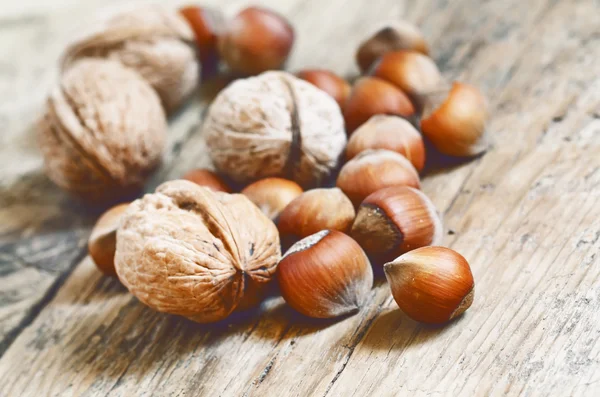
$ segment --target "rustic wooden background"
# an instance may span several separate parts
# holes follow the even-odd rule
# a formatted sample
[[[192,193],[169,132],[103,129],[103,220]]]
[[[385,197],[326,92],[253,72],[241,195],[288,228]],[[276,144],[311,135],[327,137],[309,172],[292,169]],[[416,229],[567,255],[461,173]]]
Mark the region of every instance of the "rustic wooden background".
[[[406,18],[421,26],[432,46],[434,57],[447,79],[459,79],[480,86],[489,99],[493,116],[489,125],[496,144],[483,158],[426,175],[422,187],[444,214],[446,230],[445,244],[463,253],[472,265],[476,281],[476,302],[463,318],[443,328],[429,328],[416,324],[398,311],[386,286],[380,282],[373,292],[371,303],[357,315],[335,322],[314,322],[298,317],[279,299],[269,300],[261,314],[252,313],[215,326],[200,325],[146,309],[116,281],[102,276],[86,256],[85,242],[96,215],[70,199],[44,176],[33,133],[34,122],[57,75],[57,58],[77,23],[116,0],[0,0],[0,396],[85,395],[205,395],[209,396],[276,395],[360,396],[365,395],[600,395],[600,66],[600,3],[596,0],[514,0],[492,1],[460,0],[286,0],[254,1],[272,7],[292,19],[299,37],[288,69],[322,65],[348,77],[357,74],[352,55],[360,39],[383,18]],[[206,104],[206,92],[201,92],[171,121],[169,147],[164,165],[148,187],[179,176],[189,168],[209,164],[197,127]],[[245,1],[207,1],[234,13]]]

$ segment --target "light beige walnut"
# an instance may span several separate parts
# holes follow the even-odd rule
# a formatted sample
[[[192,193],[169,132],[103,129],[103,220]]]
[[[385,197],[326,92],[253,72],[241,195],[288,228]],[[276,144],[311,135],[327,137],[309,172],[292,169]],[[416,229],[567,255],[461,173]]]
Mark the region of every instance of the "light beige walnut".
[[[343,119],[339,106],[332,97],[312,85],[285,72],[267,72],[258,76],[235,81],[220,93],[210,107],[203,129],[212,160],[219,170],[240,182],[271,176],[283,176],[294,180],[304,186],[313,186],[321,184],[337,166],[346,143],[346,136]]]
[[[184,180],[176,180],[162,184],[155,192],[133,202],[128,209],[117,232],[117,243],[115,265],[119,279],[139,300],[158,311],[181,315],[198,322],[214,322],[225,318],[237,308],[251,306],[258,302],[263,288],[272,278],[281,255],[279,238],[276,225],[243,195],[217,192]]]
[[[83,59],[75,64],[63,75],[59,84],[53,90],[47,102],[45,114],[38,127],[38,142],[44,158],[46,171],[51,180],[64,189],[89,201],[98,202],[110,201],[130,195],[140,189],[149,175],[160,162],[166,136],[166,118],[157,94],[139,74],[115,61],[96,59]]]
[[[193,32],[185,20],[175,11],[155,5],[146,5],[110,13],[98,18],[90,23],[89,27],[83,29],[83,33],[74,39],[67,47],[62,60],[63,71],[75,61],[83,57],[102,57],[117,60],[139,72],[157,91],[168,113],[177,108],[192,92],[198,83],[200,66],[196,56]]]

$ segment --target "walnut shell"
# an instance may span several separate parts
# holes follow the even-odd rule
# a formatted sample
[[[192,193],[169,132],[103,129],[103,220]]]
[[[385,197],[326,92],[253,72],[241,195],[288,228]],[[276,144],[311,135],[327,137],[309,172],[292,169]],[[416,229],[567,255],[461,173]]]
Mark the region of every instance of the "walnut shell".
[[[184,316],[196,322],[213,322],[223,319],[240,306],[246,307],[258,300],[257,295],[274,274],[281,255],[277,228],[245,195],[216,192],[185,180],[175,180],[160,185],[154,194],[148,194],[132,203],[123,218],[117,233],[117,246],[115,258],[116,271],[121,282],[141,301],[156,310]]]
[[[152,170],[159,164],[166,137],[166,119],[158,97],[150,85],[135,72],[114,61],[98,59],[85,59],[78,62],[63,75],[60,83],[52,92],[47,102],[45,114],[38,127],[38,142],[44,158],[47,174],[56,184],[70,192],[90,201],[103,202],[126,197],[140,189]]]
[[[286,72],[266,72],[258,76],[235,81],[220,93],[210,107],[203,129],[211,157],[216,167],[236,181],[241,182],[272,176],[282,176],[295,181],[306,187],[318,185],[330,175],[337,165],[346,143],[343,118],[339,106],[332,97],[310,84]]]
[[[192,92],[198,83],[200,66],[196,56],[193,33],[186,20],[175,11],[153,5],[131,8],[130,9],[100,17],[93,21],[87,29],[68,46],[63,56],[62,63],[63,70],[67,69],[73,62],[83,57],[102,57],[117,60],[140,73],[158,93],[168,113],[177,108]]]

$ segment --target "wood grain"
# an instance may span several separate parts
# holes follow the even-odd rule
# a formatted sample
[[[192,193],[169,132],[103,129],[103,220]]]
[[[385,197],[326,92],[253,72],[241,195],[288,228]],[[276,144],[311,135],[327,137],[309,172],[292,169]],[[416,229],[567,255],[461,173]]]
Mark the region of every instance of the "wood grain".
[[[421,25],[433,49],[433,55],[449,81],[459,79],[480,86],[489,98],[494,146],[484,157],[463,164],[441,159],[430,167],[422,187],[443,213],[447,234],[443,243],[461,252],[471,262],[476,282],[475,304],[461,319],[439,329],[418,325],[399,312],[383,280],[374,288],[370,304],[357,315],[334,322],[311,321],[294,313],[279,297],[270,298],[258,312],[243,313],[219,325],[198,325],[176,317],[153,312],[129,295],[117,281],[102,277],[88,258],[79,263],[94,212],[70,200],[41,174],[39,155],[31,138],[31,126],[55,77],[54,66],[74,17],[89,15],[107,1],[66,2],[67,8],[57,11],[0,15],[0,67],[0,176],[0,353],[0,395],[328,395],[332,396],[393,395],[597,395],[600,391],[600,292],[598,258],[600,240],[600,76],[596,67],[600,54],[600,36],[595,16],[600,14],[600,3],[590,0],[477,2],[473,0],[408,2],[392,0],[365,3],[359,0],[293,0],[260,2],[281,11],[295,23],[299,38],[289,69],[323,65],[349,77],[356,72],[352,56],[358,42],[380,19],[404,17]],[[164,166],[148,185],[148,189],[195,166],[209,164],[202,139],[194,127],[206,104],[206,92],[199,95],[171,121],[171,139]],[[224,4],[230,14],[244,2],[234,1]],[[29,45],[14,46],[16,38]]]

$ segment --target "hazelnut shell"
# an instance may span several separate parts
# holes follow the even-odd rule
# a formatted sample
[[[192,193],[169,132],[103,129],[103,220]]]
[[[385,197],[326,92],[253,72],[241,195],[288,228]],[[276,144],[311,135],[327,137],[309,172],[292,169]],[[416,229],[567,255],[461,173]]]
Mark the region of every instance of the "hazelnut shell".
[[[416,321],[433,324],[440,324],[451,320],[462,314],[471,306],[474,296],[474,280],[469,264],[463,256],[450,249],[442,247],[424,247],[408,252],[383,267],[394,298],[401,310]]]
[[[350,228],[355,216],[355,210],[349,198],[338,188],[322,188],[307,191],[289,203],[280,216],[278,223],[278,228],[282,237],[303,238],[325,229],[336,230],[343,232],[347,232]]]
[[[344,165],[340,171],[336,184],[350,199],[355,206],[358,206],[366,197],[375,192],[386,187],[395,186],[408,186],[416,188],[420,188],[420,181],[418,173],[412,164],[403,156],[393,151],[381,149],[363,151]]]
[[[355,82],[349,97],[344,107],[344,115],[347,131],[349,135],[373,116],[379,114],[395,115],[407,118],[413,117],[416,113],[415,108],[407,95],[394,85],[382,79],[375,77],[362,77]]]
[[[368,300],[373,283],[373,272],[368,259],[358,244],[348,236],[338,231],[325,230],[304,238],[288,250],[280,263],[277,277],[283,298],[292,307],[299,312],[307,316],[319,318],[332,318],[352,313],[358,311]]]
[[[435,207],[429,198],[421,191],[410,187],[402,186],[394,186],[379,190],[367,197],[360,206],[350,234],[370,256],[384,258],[393,257],[420,247],[438,244],[441,240],[443,232],[442,221]]]
[[[353,133],[349,139],[346,149],[346,159],[350,160],[362,152],[369,149],[384,149],[393,151],[402,155],[408,159],[419,172],[423,169],[425,162],[425,148],[423,140],[420,134],[411,123],[401,117],[384,115],[375,115]]]
[[[101,215],[92,229],[88,242],[88,252],[94,262],[100,271],[109,276],[116,276],[114,263],[114,259],[116,248],[116,233],[122,217],[125,211],[128,207],[130,203],[124,203],[111,208]]]

